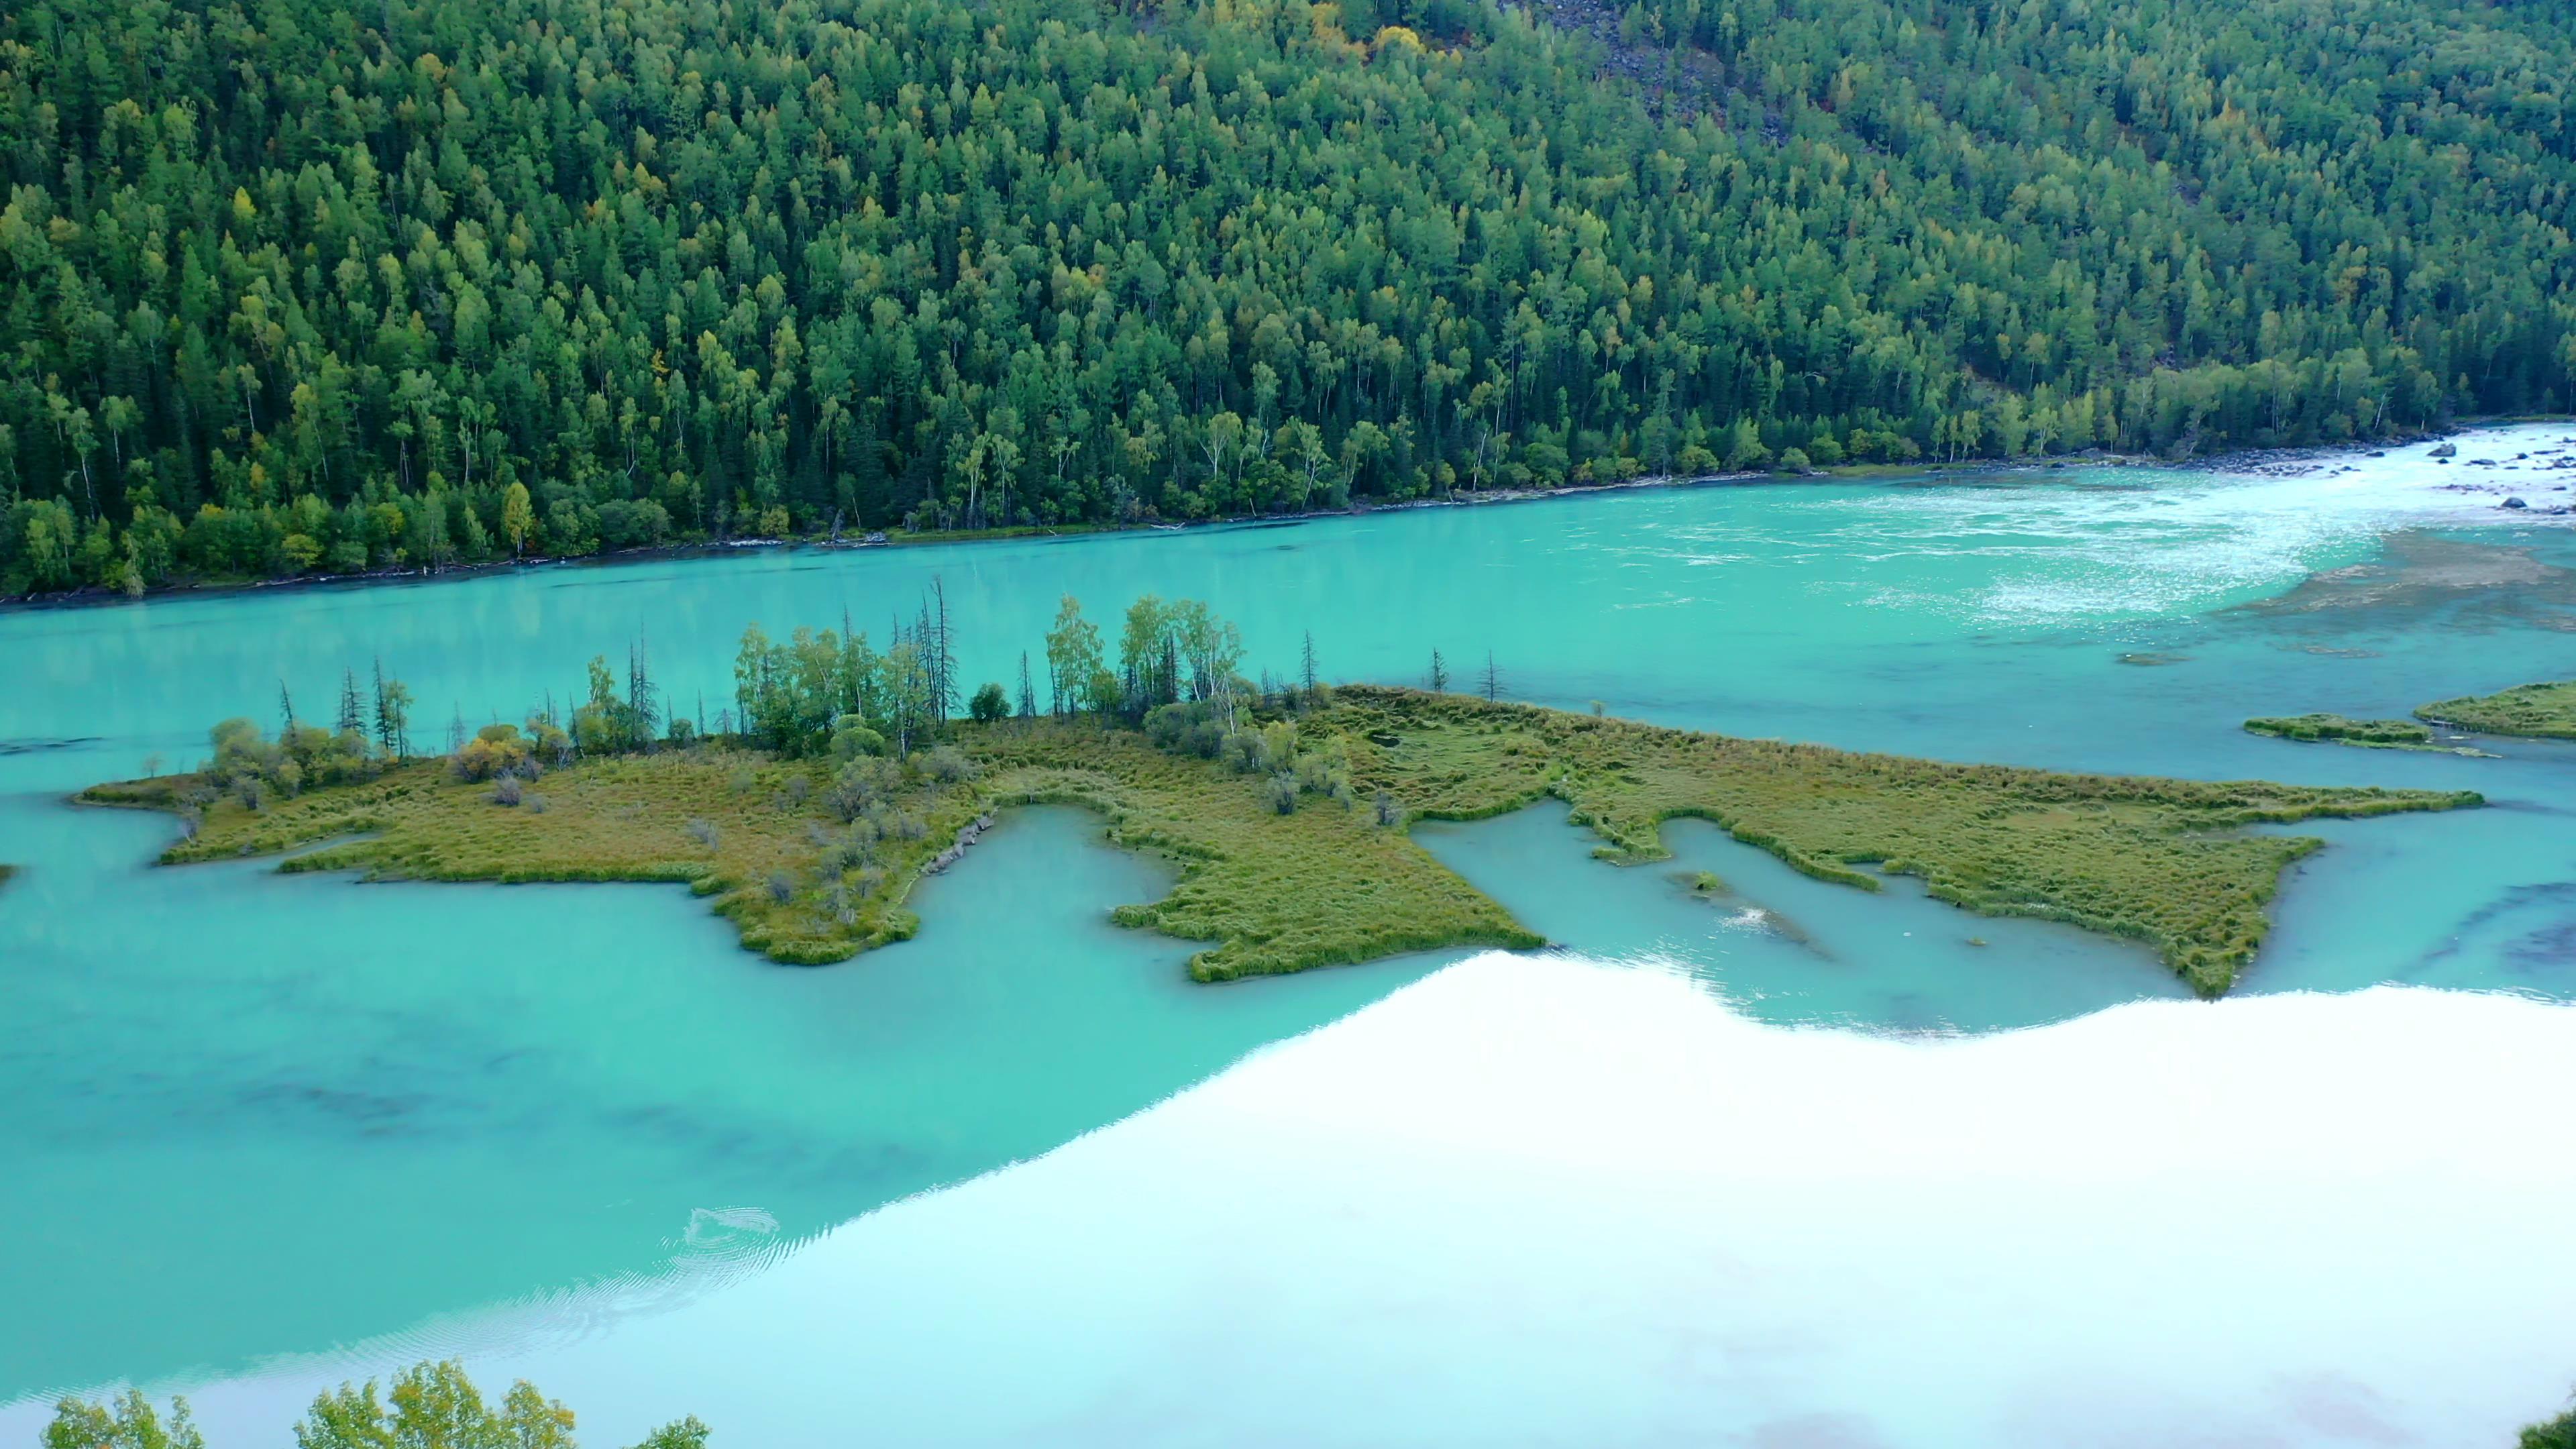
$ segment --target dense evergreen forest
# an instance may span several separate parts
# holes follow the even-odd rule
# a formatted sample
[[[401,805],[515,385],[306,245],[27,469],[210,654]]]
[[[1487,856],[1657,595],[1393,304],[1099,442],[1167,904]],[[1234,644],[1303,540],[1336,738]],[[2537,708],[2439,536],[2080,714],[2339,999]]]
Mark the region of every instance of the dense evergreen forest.
[[[1197,518],[1676,471],[2335,441],[2487,414],[2576,408],[2576,11],[2531,0],[1753,0],[1343,1],[801,0],[21,0],[0,14],[0,592],[396,568],[710,538]]]

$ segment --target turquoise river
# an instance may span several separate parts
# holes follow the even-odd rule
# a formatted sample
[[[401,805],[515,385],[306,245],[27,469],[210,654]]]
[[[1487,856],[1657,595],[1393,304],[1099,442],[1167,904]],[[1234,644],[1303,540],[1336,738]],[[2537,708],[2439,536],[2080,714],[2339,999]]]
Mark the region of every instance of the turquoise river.
[[[694,1412],[724,1446],[979,1445],[2501,1446],[2576,1383],[2576,744],[2481,740],[2494,759],[2302,745],[2244,735],[2248,714],[2400,715],[2422,701],[2576,673],[2576,529],[2456,487],[2473,457],[2551,507],[2576,428],[2535,425],[2464,436],[2459,468],[2414,447],[2237,472],[2075,467],[1882,481],[1687,487],[1160,533],[898,549],[766,551],[0,614],[0,918],[0,1442],[31,1447],[57,1396],[130,1384],[188,1395],[217,1449],[277,1447],[317,1388],[452,1354],[490,1386],[524,1375],[573,1405],[594,1446]],[[282,683],[311,714],[378,657],[417,692],[421,738],[524,710],[642,638],[680,709],[718,708],[741,631],[906,617],[941,578],[970,679],[1011,679],[1068,592],[1106,620],[1141,591],[1202,598],[1242,625],[1252,666],[1288,671],[1309,629],[1328,677],[1417,683],[1435,646],[1464,678],[1493,657],[1511,697],[1692,727],[1958,760],[2204,777],[2477,789],[2488,809],[2313,827],[2330,842],[2286,878],[2272,938],[2237,996],[2198,1003],[2135,946],[1806,880],[1704,825],[1676,825],[1668,865],[1601,865],[1558,806],[1418,837],[1558,946],[1524,955],[1451,953],[1211,989],[1184,980],[1188,944],[1113,927],[1106,908],[1159,894],[1169,867],[1111,849],[1080,812],[1023,811],[918,896],[918,939],[831,969],[771,967],[676,887],[375,885],[236,864],[154,869],[169,820],[63,804],[84,783],[194,764],[218,716],[274,717]],[[1705,868],[1741,898],[1694,900],[1678,878]]]

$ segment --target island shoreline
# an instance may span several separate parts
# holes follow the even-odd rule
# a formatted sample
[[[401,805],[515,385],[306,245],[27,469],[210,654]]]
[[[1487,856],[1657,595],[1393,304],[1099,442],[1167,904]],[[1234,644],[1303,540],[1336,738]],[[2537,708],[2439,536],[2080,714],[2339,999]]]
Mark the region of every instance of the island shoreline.
[[[1143,731],[1075,717],[960,723],[906,760],[780,755],[733,737],[574,757],[516,776],[533,758],[512,726],[491,726],[461,753],[381,762],[318,729],[297,736],[324,784],[298,792],[286,752],[239,719],[216,729],[218,758],[198,773],[90,786],[74,803],[168,809],[187,822],[162,864],[277,855],[283,873],[354,868],[363,878],[501,882],[646,881],[687,884],[735,924],[745,948],[784,965],[825,966],[917,933],[908,894],[1012,806],[1060,803],[1097,811],[1113,844],[1170,860],[1181,873],[1162,899],[1114,907],[1110,920],[1204,943],[1189,971],[1201,983],[1289,973],[1447,946],[1539,947],[1543,940],[1409,838],[1414,821],[1485,819],[1555,796],[1599,839],[1595,857],[1625,865],[1665,859],[1664,823],[1701,818],[1811,877],[1874,893],[1893,874],[1920,877],[1932,896],[1973,915],[2045,918],[2144,944],[2204,997],[2224,994],[2255,959],[2283,870],[2322,840],[2244,833],[2245,825],[2478,807],[2478,793],[2192,781],[1961,764],[1719,735],[1453,694],[1350,684],[1305,698],[1247,699],[1221,728],[1215,703],[1184,703]]]

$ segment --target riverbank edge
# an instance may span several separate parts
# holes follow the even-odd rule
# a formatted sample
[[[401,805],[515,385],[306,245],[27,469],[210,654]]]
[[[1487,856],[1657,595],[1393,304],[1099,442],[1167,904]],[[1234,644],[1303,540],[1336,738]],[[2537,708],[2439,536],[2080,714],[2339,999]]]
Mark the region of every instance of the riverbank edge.
[[[1181,521],[1094,522],[925,531],[888,530],[853,536],[751,538],[655,545],[562,556],[537,555],[428,569],[390,569],[273,579],[195,579],[154,586],[135,596],[97,585],[49,594],[0,596],[0,610],[107,606],[153,599],[383,584],[441,582],[526,570],[722,557],[739,553],[804,550],[836,552],[1071,539],[1127,534],[1196,532],[1273,526],[1435,508],[1575,498],[1639,490],[1784,485],[1825,481],[1919,476],[1933,472],[1980,471],[2015,466],[1988,461],[1951,464],[1850,465],[1800,474],[1761,470],[1691,476],[1667,475],[1545,489],[1504,489],[1454,493],[1450,497],[1359,502],[1342,509],[1314,509]],[[2112,466],[2153,464],[2153,459],[2108,454],[2083,458],[2088,463]]]
[[[47,594],[0,596],[0,611],[108,606],[159,599],[381,584],[450,581],[523,570],[726,556],[737,552],[806,549],[833,552],[1259,527],[1425,509],[1579,498],[1643,490],[1801,485],[1828,482],[1881,482],[1959,474],[2027,473],[2071,466],[2148,467],[2207,472],[2251,472],[2285,464],[2329,460],[2457,437],[2492,427],[2576,422],[2576,416],[2533,415],[2464,420],[2452,428],[2332,446],[2252,449],[2180,459],[2096,450],[2021,460],[1969,459],[1952,462],[1842,464],[1796,472],[1751,470],[1698,475],[1656,475],[1604,483],[1452,493],[1449,497],[1355,503],[1343,509],[1314,509],[1185,521],[1093,522],[971,530],[887,531],[852,537],[752,538],[649,546],[570,556],[534,556],[429,569],[392,569],[274,579],[195,579],[152,586],[136,596],[99,585]]]

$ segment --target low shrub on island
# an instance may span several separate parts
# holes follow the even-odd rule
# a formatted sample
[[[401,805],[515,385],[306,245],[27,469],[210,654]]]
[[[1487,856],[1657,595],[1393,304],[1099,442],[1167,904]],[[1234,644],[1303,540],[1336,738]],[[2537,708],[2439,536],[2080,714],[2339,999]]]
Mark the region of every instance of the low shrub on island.
[[[573,1412],[523,1380],[514,1384],[497,1409],[488,1404],[457,1362],[422,1363],[400,1374],[382,1396],[372,1379],[361,1388],[347,1386],[320,1394],[292,1434],[299,1449],[499,1449],[575,1449]],[[166,1419],[142,1393],[131,1389],[111,1401],[95,1402],[66,1396],[42,1436],[43,1449],[206,1449],[184,1398],[174,1398]],[[710,1429],[692,1416],[655,1429],[636,1449],[706,1449]]]
[[[1116,920],[1208,944],[1189,968],[1203,982],[1294,971],[1449,945],[1537,946],[1541,939],[1409,838],[1411,820],[1493,816],[1550,795],[1566,800],[1614,862],[1660,859],[1663,820],[1703,817],[1813,876],[1874,891],[1888,872],[1919,875],[1935,896],[1981,914],[2046,917],[2145,943],[2204,994],[2224,992],[2257,951],[2280,870],[2319,841],[2243,832],[2244,825],[2473,806],[2476,794],[2176,781],[1951,764],[1703,734],[1504,702],[1489,662],[1480,696],[1320,683],[1309,647],[1294,682],[1244,680],[1235,631],[1196,602],[1147,599],[1128,611],[1115,665],[1070,598],[1046,641],[1049,708],[1042,713],[1025,655],[1016,696],[996,683],[975,691],[972,719],[948,717],[957,690],[942,610],[929,607],[881,653],[862,634],[800,631],[781,644],[751,630],[736,663],[737,698],[712,726],[662,709],[639,653],[623,685],[596,661],[586,704],[468,732],[455,722],[445,756],[414,760],[400,728],[373,744],[352,678],[339,731],[287,723],[275,741],[238,719],[215,727],[213,758],[192,774],[93,787],[84,802],[171,809],[184,821],[167,863],[292,851],[280,870],[358,869],[377,879],[687,882],[736,924],[745,946],[784,963],[831,963],[915,933],[909,890],[954,860],[998,807],[1043,802],[1079,803],[1102,814],[1111,840],[1179,862],[1181,878],[1163,900],[1119,906]]]

